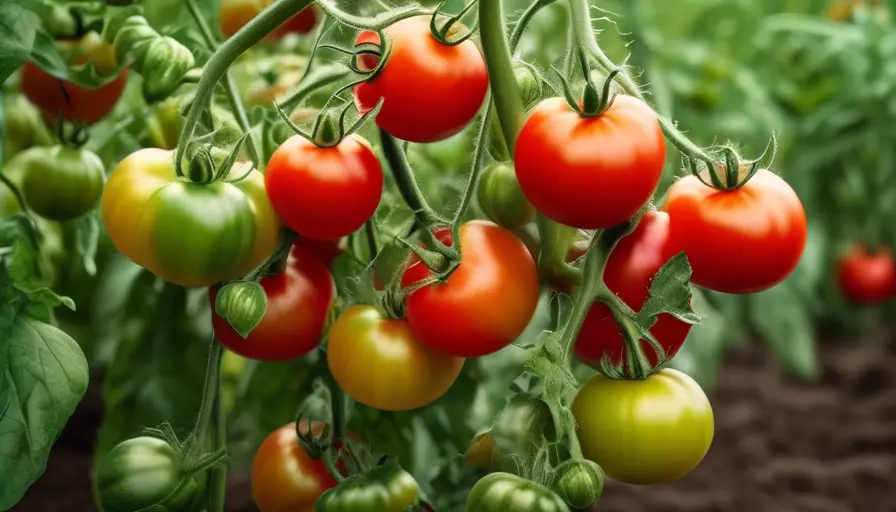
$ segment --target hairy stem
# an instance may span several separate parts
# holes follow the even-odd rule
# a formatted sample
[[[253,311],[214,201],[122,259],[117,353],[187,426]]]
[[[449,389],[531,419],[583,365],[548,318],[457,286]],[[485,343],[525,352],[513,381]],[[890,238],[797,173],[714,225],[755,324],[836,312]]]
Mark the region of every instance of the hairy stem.
[[[420,189],[406,155],[395,138],[381,128],[380,133],[383,152],[390,167],[402,197],[413,212],[419,224],[425,229],[430,229],[439,224],[444,224],[443,220],[437,216],[427,203],[423,194]]]
[[[492,94],[507,148],[511,155],[515,153],[516,141],[524,121],[524,108],[517,84],[511,58],[511,52],[504,24],[505,17],[501,0],[480,0],[479,5],[480,37],[488,71]]]

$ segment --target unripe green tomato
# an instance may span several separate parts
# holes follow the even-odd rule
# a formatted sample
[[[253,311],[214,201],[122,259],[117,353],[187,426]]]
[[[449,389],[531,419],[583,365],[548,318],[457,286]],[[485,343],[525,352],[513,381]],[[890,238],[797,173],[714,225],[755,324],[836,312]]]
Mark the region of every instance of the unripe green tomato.
[[[514,73],[521,99],[523,100],[524,108],[527,110],[536,104],[541,100],[542,87],[540,78],[534,68],[529,64],[523,61],[514,61],[513,65]]]
[[[394,462],[390,463],[365,473],[350,478],[324,493],[315,505],[315,512],[406,512],[409,507],[420,503],[422,493],[418,484],[411,475]]]
[[[11,190],[4,184],[0,182],[0,220],[2,220],[12,216],[21,211],[20,205],[17,199]]]
[[[534,456],[545,441],[554,441],[555,433],[554,422],[548,405],[543,401],[527,393],[518,393],[509,400],[508,404],[497,416],[491,430],[495,445],[501,453],[507,455],[514,454]]]
[[[194,478],[184,474],[183,455],[164,440],[153,437],[143,436],[127,440],[115,446],[105,457],[97,475],[97,490],[100,503],[104,512],[133,512],[151,508],[155,512],[191,512],[196,510],[197,501],[200,497],[199,487]]]
[[[492,473],[479,480],[473,487],[467,499],[465,512],[570,512],[569,508],[560,497],[547,488],[538,484],[509,473]]]
[[[52,134],[47,128],[38,109],[31,104],[22,94],[10,94],[5,96],[3,105],[5,129],[4,158],[8,160],[23,151],[36,146],[45,146],[54,144],[54,138]]]
[[[28,160],[22,181],[22,192],[28,206],[36,213],[45,218],[58,221],[70,220],[81,216],[95,207],[102,193],[105,176],[103,163],[97,155],[83,149],[60,146],[41,148],[37,156]]]
[[[521,189],[512,164],[508,163],[495,163],[484,170],[478,184],[477,197],[480,206],[489,218],[499,225],[510,230],[516,230],[535,220],[536,211],[534,207],[526,198]]]
[[[603,470],[596,463],[586,460],[569,460],[556,467],[553,489],[567,504],[576,509],[586,509],[593,506],[601,497],[605,480]]]

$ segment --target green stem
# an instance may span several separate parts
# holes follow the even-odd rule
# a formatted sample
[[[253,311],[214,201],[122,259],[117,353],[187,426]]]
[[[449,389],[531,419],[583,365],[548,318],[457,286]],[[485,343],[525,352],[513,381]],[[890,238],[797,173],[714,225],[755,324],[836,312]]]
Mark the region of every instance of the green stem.
[[[520,17],[510,37],[509,44],[511,53],[515,52],[519,42],[526,28],[533,17],[543,8],[555,2],[557,0],[537,0],[526,9]]]
[[[8,188],[12,192],[20,206],[23,212],[30,217],[32,216],[21,192],[18,188],[7,176],[0,172],[0,182]]]
[[[183,130],[179,139],[175,157],[175,165],[179,175],[184,175],[182,165],[187,145],[193,137],[202,112],[209,104],[215,87],[235,60],[288,20],[296,13],[308,6],[312,0],[278,0],[250,21],[233,36],[218,48],[206,64],[184,124]]]
[[[474,153],[472,165],[468,182],[452,223],[453,240],[459,240],[458,235],[460,222],[464,214],[472,201],[475,189],[484,164],[484,159],[488,142],[489,128],[492,121],[492,99],[489,97],[486,101],[484,108],[485,113],[481,122]],[[458,243],[458,251],[460,247]]]
[[[582,271],[566,261],[570,248],[578,234],[577,229],[554,222],[539,213],[536,218],[541,246],[537,263],[539,275],[543,278],[559,282],[574,284],[578,283],[582,278]]]
[[[316,3],[325,14],[337,20],[342,24],[357,29],[375,31],[381,30],[398,21],[411,17],[426,14],[432,14],[432,12],[416,4],[412,4],[397,8],[393,8],[374,17],[370,18],[353,15],[340,10],[338,7],[328,0],[317,0]]]
[[[365,231],[366,239],[370,256],[369,261],[373,262],[376,258],[379,252],[378,244],[377,243],[375,227],[373,219],[371,217],[365,224]]]
[[[403,199],[411,209],[421,227],[428,230],[445,223],[440,217],[436,215],[427,203],[423,194],[415,178],[411,167],[406,155],[395,138],[381,128],[380,132],[383,151]]]
[[[649,375],[652,368],[644,353],[640,342],[641,336],[633,314],[626,311],[627,307],[620,307],[621,299],[609,290],[604,290],[595,297],[595,299],[606,304],[609,308],[622,334],[625,347],[625,363],[624,371],[626,376],[641,380],[646,379]]]
[[[515,152],[516,141],[524,120],[524,107],[518,88],[512,63],[510,47],[508,43],[504,23],[505,18],[501,0],[480,0],[479,5],[480,34],[482,46],[488,70],[492,94],[508,151],[512,154]]]
[[[279,104],[282,109],[288,113],[300,104],[313,93],[322,88],[342,80],[350,74],[350,70],[339,67],[335,67],[322,72],[317,76],[309,80],[304,80],[300,83],[298,88],[289,95],[284,101]]]
[[[267,260],[257,267],[247,276],[247,280],[254,281],[258,281],[266,276],[279,274],[285,270],[287,264],[291,249],[297,238],[297,234],[284,226],[281,231],[277,247]]]
[[[211,488],[209,494],[209,512],[224,512],[225,508],[226,494],[226,490],[227,466],[225,462],[214,466],[210,470],[210,482]],[[226,429],[226,420],[222,406],[222,400],[219,380],[215,394],[213,412],[214,419],[213,434],[214,451],[226,453],[227,448]],[[220,372],[220,362],[219,360],[218,372]]]
[[[220,388],[220,373],[223,350],[222,346],[213,335],[210,345],[207,367],[202,399],[199,414],[191,435],[194,450],[203,451],[203,444],[214,416],[214,408]]]

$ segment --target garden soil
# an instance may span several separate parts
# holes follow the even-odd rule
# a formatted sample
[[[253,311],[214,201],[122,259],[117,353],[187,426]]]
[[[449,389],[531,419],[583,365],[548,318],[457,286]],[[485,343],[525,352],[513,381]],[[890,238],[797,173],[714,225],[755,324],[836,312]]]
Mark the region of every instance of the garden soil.
[[[708,456],[696,470],[678,482],[650,487],[636,487],[609,481],[596,511],[610,512],[896,512],[896,344],[889,335],[859,343],[825,342],[820,346],[823,368],[817,384],[805,384],[783,374],[769,353],[757,344],[729,356],[719,387],[709,395],[716,415],[715,440]],[[88,478],[91,444],[101,415],[100,396],[93,389],[55,447],[46,473],[13,512],[94,512]],[[228,512],[255,512],[246,475],[232,475],[228,496]]]

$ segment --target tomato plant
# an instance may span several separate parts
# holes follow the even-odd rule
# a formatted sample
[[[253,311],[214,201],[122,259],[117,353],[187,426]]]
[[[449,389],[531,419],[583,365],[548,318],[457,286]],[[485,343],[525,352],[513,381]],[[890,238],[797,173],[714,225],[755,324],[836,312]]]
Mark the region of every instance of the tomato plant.
[[[22,181],[22,192],[28,206],[38,214],[48,219],[61,221],[74,219],[92,210],[100,198],[105,178],[104,165],[98,156],[86,150],[61,146],[55,146],[41,151],[28,161]]]
[[[512,474],[506,473],[492,473],[479,480],[472,489],[467,500],[466,507],[466,512],[494,512],[511,510],[515,512],[566,512],[570,510],[561,498],[545,487]]]
[[[226,39],[231,37],[264,9],[270,6],[274,0],[221,0],[219,11],[219,29]],[[303,9],[280,26],[270,35],[269,39],[277,39],[292,33],[305,34],[311,32],[316,24],[318,16],[315,6],[310,6]]]
[[[419,485],[409,473],[400,468],[396,463],[392,462],[375,469],[364,475],[353,477],[325,493],[318,502],[314,510],[318,512],[335,512],[346,510],[389,512],[403,512],[420,503],[421,499],[421,491]]]
[[[896,262],[889,250],[870,251],[864,246],[860,244],[853,247],[841,256],[837,269],[837,281],[840,288],[845,297],[854,302],[862,304],[872,304],[886,301],[896,296]]]
[[[420,342],[441,353],[462,357],[476,357],[496,352],[514,341],[529,323],[538,301],[539,287],[534,260],[523,243],[512,233],[490,222],[472,221],[460,227],[460,245],[464,259],[445,282],[431,284],[412,292],[407,298],[407,317],[412,331]],[[419,282],[433,273],[421,261],[411,265],[402,278],[406,287]],[[446,243],[452,243],[449,230],[441,230],[436,234]]]
[[[581,387],[574,400],[572,410],[579,428],[578,434],[585,457],[599,464],[609,477],[631,484],[655,484],[679,479],[695,468],[707,453],[713,438],[714,428],[712,408],[705,394],[692,378],[676,370],[665,369],[645,380],[611,380],[598,374]]]
[[[697,177],[689,176],[678,181],[668,190],[663,208],[670,216],[670,236],[673,250],[684,250],[693,269],[693,283],[708,289],[726,293],[753,293],[767,289],[781,282],[792,272],[799,262],[806,244],[807,232],[806,214],[797,195],[785,181],[770,171],[762,169],[742,187],[732,190],[717,190],[702,183]]]
[[[479,204],[488,217],[501,226],[507,229],[513,230],[521,228],[535,219],[536,211],[523,194],[515,175],[512,165],[505,163],[496,163],[484,170],[477,189],[477,196]]]
[[[355,87],[355,99],[361,111],[371,110],[385,97],[385,102],[376,119],[378,126],[400,139],[412,142],[432,142],[447,138],[459,132],[475,117],[485,97],[488,86],[488,76],[484,59],[476,45],[470,39],[455,45],[447,45],[440,41],[430,32],[430,17],[416,16],[398,22],[388,27],[384,32],[391,42],[391,50],[380,72],[372,79]],[[358,37],[356,44],[367,43],[382,44],[376,32],[364,32]],[[361,62],[371,69],[377,66],[376,58],[365,55]],[[459,25],[454,25],[454,31],[464,31]]]

